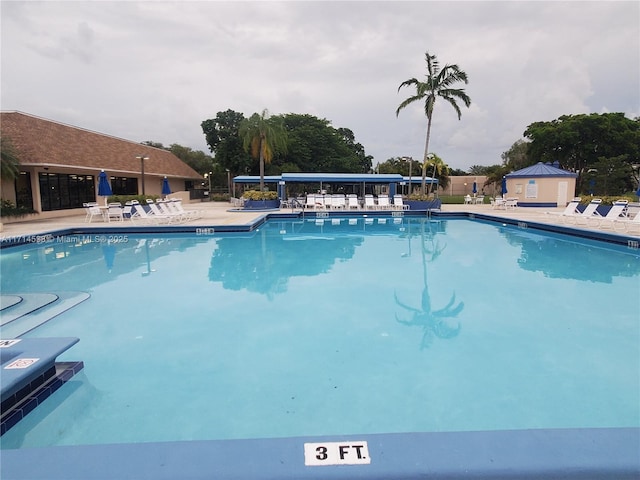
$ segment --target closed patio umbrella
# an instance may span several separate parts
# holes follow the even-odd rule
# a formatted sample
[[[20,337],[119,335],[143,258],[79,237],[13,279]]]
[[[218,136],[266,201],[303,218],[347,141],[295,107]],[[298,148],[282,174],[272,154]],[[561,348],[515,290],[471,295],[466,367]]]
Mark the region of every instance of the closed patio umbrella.
[[[477,192],[477,184],[474,180],[472,188],[472,193],[475,195]]]
[[[639,198],[640,200],[640,181],[637,189],[636,194]]]
[[[162,188],[161,192],[163,196],[166,196],[171,194],[172,193],[170,187],[167,177],[165,176],[163,179]]]
[[[105,197],[105,206],[107,203],[107,197],[113,195],[111,188],[109,184],[107,176],[104,170],[101,170],[99,176],[98,191],[98,195]]]
[[[501,188],[503,197],[508,192],[507,190],[506,181],[506,177],[503,176]]]

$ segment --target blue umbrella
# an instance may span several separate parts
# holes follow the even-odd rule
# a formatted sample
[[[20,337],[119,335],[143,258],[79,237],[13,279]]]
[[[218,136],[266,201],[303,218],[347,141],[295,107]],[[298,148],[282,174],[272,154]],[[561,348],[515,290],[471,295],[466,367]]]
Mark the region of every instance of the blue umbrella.
[[[167,177],[165,176],[163,180],[161,194],[165,196],[168,195],[169,195],[172,193],[170,187]]]
[[[506,177],[503,176],[501,188],[502,189],[502,193],[503,197],[508,191],[507,190],[506,181]]]
[[[474,180],[472,188],[472,193],[475,194],[477,193],[477,184]]]
[[[105,204],[107,200],[106,197],[113,195],[106,173],[102,170],[99,175],[98,194],[100,196],[105,196]]]
[[[636,194],[639,198],[640,196],[640,181],[638,187],[638,188],[636,192]]]

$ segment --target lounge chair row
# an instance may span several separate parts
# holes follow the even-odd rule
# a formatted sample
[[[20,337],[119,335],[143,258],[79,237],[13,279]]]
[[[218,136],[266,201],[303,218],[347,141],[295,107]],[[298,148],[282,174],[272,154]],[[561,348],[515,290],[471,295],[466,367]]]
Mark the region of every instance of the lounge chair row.
[[[562,212],[547,212],[547,214],[560,216],[561,221],[577,225],[591,226],[598,228],[611,228],[618,231],[631,231],[637,228],[640,232],[640,213],[635,214],[634,218],[629,218],[628,213],[628,200],[619,200],[614,203],[606,215],[602,215],[596,210],[601,204],[603,200],[596,198],[591,200],[581,213],[578,209],[581,198],[574,198]]]
[[[337,210],[341,209],[346,210],[406,210],[410,206],[403,204],[403,199],[401,195],[394,195],[392,204],[388,196],[381,195],[376,198],[372,195],[365,195],[363,206],[356,195],[341,195],[343,194],[327,195],[311,194],[306,196],[305,208],[317,210]]]

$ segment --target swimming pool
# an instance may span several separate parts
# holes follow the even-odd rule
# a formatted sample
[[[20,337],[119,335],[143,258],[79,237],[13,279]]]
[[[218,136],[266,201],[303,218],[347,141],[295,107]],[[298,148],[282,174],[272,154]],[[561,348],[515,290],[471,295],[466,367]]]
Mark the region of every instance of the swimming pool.
[[[86,368],[1,438],[5,454],[47,446],[254,439],[317,437],[358,440],[363,436],[425,432],[482,432],[613,429],[620,433],[639,428],[639,339],[637,293],[640,271],[639,250],[483,221],[391,217],[276,218],[245,234],[123,234],[110,239],[67,236],[65,240],[2,250],[2,291],[21,293],[55,290],[91,292],[90,298],[24,336],[77,336],[82,340],[60,359],[83,359]]]

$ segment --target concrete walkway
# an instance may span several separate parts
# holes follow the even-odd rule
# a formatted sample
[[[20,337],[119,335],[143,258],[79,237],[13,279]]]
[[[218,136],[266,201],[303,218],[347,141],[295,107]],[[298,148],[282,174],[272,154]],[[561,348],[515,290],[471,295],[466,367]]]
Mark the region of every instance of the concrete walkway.
[[[0,237],[5,238],[15,236],[39,234],[54,231],[75,228],[84,228],[93,226],[105,228],[109,226],[120,227],[130,225],[129,221],[105,223],[100,221],[86,224],[84,213],[57,218],[14,222],[4,224]],[[187,225],[204,226],[235,225],[244,225],[249,224],[270,212],[258,211],[259,212],[233,211],[232,205],[226,202],[204,202],[183,205],[186,210],[198,210],[202,216],[198,219],[188,222]],[[510,218],[527,222],[534,222],[550,224],[563,224],[562,218],[558,215],[552,215],[547,212],[561,213],[565,208],[543,208],[521,207],[510,210],[494,210],[491,205],[458,205],[442,204],[442,212],[460,212],[479,213],[504,218]],[[587,226],[583,220],[576,228],[605,231],[640,237],[640,228],[629,232],[612,230],[608,222],[606,228],[602,227],[598,229],[595,222],[590,222]],[[291,209],[283,209],[282,212],[291,212]],[[573,226],[573,224],[564,222],[564,225]]]

